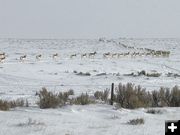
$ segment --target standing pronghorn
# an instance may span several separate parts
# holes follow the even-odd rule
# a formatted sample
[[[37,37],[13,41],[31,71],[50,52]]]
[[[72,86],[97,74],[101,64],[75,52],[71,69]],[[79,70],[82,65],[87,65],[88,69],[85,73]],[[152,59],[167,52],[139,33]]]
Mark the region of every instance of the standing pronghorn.
[[[36,55],[36,59],[39,60],[41,59],[42,55],[40,54],[38,55]]]
[[[127,56],[131,53],[129,52],[125,53],[124,52],[124,56]]]
[[[27,55],[26,54],[22,56],[20,56],[20,60],[23,61],[27,58]]]
[[[2,61],[5,60],[6,56],[4,52],[2,53],[0,53],[0,62],[4,62]]]

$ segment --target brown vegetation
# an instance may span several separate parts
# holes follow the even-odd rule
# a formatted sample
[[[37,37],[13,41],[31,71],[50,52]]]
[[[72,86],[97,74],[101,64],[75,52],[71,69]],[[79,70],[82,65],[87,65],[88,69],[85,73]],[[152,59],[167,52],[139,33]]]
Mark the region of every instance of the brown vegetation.
[[[173,107],[179,107],[180,105],[180,89],[176,86],[172,88],[172,90],[167,89],[169,88],[165,88],[161,87],[159,91],[155,91],[149,92],[139,86],[135,86],[131,83],[126,83],[128,84],[124,85],[120,83],[116,89],[115,98],[115,100],[121,107],[126,108],[132,109],[142,107],[166,107],[164,106]]]
[[[138,119],[133,119],[128,122],[127,123],[131,125],[137,125],[144,124],[144,122],[145,122],[143,118],[136,118]]]
[[[23,99],[19,99],[11,101],[2,100],[1,98],[0,103],[0,110],[6,111],[10,109],[11,108],[20,107],[24,107],[25,105],[25,101]],[[26,100],[26,105],[27,107],[28,103]]]

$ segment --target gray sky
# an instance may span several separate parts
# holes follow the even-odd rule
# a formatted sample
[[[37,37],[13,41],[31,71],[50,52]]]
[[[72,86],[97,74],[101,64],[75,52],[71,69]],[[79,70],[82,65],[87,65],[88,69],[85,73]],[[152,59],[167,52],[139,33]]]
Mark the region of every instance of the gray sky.
[[[176,37],[180,38],[180,0],[0,0],[0,37],[27,38],[90,38],[107,37],[111,38],[126,37],[144,37],[148,38],[157,37],[170,38]]]

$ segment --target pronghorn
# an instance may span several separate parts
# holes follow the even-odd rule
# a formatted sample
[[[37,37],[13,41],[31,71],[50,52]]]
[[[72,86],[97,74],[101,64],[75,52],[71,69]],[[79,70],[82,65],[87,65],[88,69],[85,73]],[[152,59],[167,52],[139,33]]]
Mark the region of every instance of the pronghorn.
[[[141,53],[139,53],[139,56],[145,56],[145,52]]]
[[[138,52],[136,52],[135,55],[136,56],[140,55],[140,53]]]
[[[131,57],[133,57],[140,56],[140,52],[133,52],[132,54],[131,52]]]
[[[77,55],[78,54],[74,54],[70,55],[70,58],[76,57]]]
[[[112,58],[119,56],[118,55],[118,53],[114,53],[113,55],[112,53]]]
[[[118,43],[121,45],[125,48],[129,47],[121,43]]]
[[[2,61],[6,58],[5,53],[0,53],[0,62],[4,62]]]
[[[147,48],[145,48],[145,50],[150,52],[154,51],[154,50]]]
[[[89,53],[89,57],[93,57],[98,53],[96,51],[92,53]]]
[[[156,51],[157,54],[161,55],[162,53],[162,51]]]
[[[146,56],[148,56],[152,55],[152,53],[146,53]]]
[[[108,53],[104,53],[103,56],[105,58],[110,57],[111,53],[109,51]]]
[[[99,42],[105,42],[105,38],[99,38]]]
[[[130,53],[129,51],[128,53],[124,53],[124,56],[128,56]]]
[[[53,59],[56,59],[58,57],[58,53],[54,53],[56,54],[53,54],[52,58],[53,56]]]
[[[81,54],[81,58],[87,57],[87,53],[83,54]]]
[[[36,55],[36,59],[39,60],[41,59],[42,55],[40,54],[38,55]]]
[[[24,56],[20,56],[20,60],[23,61],[25,58],[26,60],[27,55],[22,55]]]
[[[123,56],[123,53],[118,53],[118,58],[120,58],[120,56]]]

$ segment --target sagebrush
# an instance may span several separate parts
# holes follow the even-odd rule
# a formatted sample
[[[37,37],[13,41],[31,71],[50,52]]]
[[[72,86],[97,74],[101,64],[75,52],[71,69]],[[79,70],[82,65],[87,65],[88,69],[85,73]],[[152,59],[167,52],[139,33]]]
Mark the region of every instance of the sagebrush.
[[[23,99],[19,99],[11,101],[4,100],[0,99],[0,110],[6,111],[10,109],[11,108],[20,107],[29,106],[27,101],[26,100],[26,104],[25,106],[25,101]]]
[[[73,90],[69,90],[68,92],[63,92],[55,93],[49,92],[46,88],[42,88],[42,90],[38,93],[39,97],[39,101],[38,103],[39,107],[43,109],[48,108],[54,108],[64,106],[68,100],[69,96],[69,95],[73,95],[74,94]]]
[[[128,121],[127,123],[131,125],[140,125],[145,123],[145,122],[143,118],[136,118],[138,119],[133,119]]]
[[[151,92],[145,91],[147,90],[140,87],[142,86],[135,86],[134,84],[130,83],[128,83],[124,85],[120,83],[116,89],[115,98],[115,102],[117,102],[121,107],[126,108],[132,109],[142,107],[166,107],[164,106],[171,107],[180,107],[180,90],[177,85],[171,89],[161,87],[160,90],[156,91],[155,90]]]
[[[103,90],[105,91],[97,91],[94,93],[94,97],[99,100],[101,100],[107,102],[108,101],[109,93],[110,90],[108,89]]]

